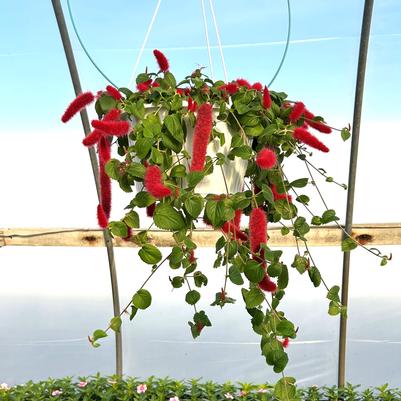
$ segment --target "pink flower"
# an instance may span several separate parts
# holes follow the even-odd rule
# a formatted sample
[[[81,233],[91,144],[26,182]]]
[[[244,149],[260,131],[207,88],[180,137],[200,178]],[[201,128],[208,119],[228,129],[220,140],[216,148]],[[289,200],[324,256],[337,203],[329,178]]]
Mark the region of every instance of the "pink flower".
[[[88,384],[89,383],[85,381],[81,381],[76,385],[80,388],[85,388]]]
[[[142,394],[146,392],[147,390],[147,385],[144,383],[143,383],[137,386],[137,392],[138,394]]]
[[[61,395],[63,393],[62,390],[58,389],[53,391],[52,391],[51,395],[56,397],[57,396]]]
[[[7,383],[4,383],[0,384],[0,390],[2,390],[6,391],[10,390],[10,388]]]
[[[171,401],[180,401],[178,397],[176,396],[172,397],[168,400]]]
[[[239,394],[239,396],[246,396],[247,395],[247,391],[241,390]]]
[[[233,400],[234,398],[234,396],[230,393],[228,392],[224,394],[224,397],[227,399]]]

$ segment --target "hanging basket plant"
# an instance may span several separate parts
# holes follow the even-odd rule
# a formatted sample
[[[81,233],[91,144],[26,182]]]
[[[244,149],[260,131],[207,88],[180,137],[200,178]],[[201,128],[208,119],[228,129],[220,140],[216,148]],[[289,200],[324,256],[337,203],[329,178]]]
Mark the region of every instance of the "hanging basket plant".
[[[259,82],[251,84],[243,78],[230,82],[212,81],[199,68],[179,83],[170,71],[167,59],[160,51],[154,50],[160,71],[140,73],[136,80],[136,91],[109,86],[95,96],[89,92],[80,95],[68,108],[61,119],[65,122],[81,109],[94,101],[98,119],[92,121],[93,132],[83,140],[84,146],[96,146],[98,150],[101,199],[97,212],[100,227],[109,230],[112,235],[134,242],[140,246],[139,255],[143,262],[152,266],[152,277],[163,264],[169,264],[172,274],[169,285],[175,288],[186,287],[185,302],[194,307],[194,315],[189,325],[193,338],[198,337],[211,323],[205,311],[201,309],[201,289],[208,284],[207,271],[198,270],[198,260],[203,256],[191,234],[200,226],[205,224],[222,233],[215,245],[216,257],[213,267],[222,269],[222,286],[207,303],[221,307],[236,302],[230,295],[229,285],[241,286],[244,307],[251,317],[251,327],[261,338],[261,353],[276,373],[282,372],[288,361],[286,348],[297,335],[298,329],[279,308],[289,282],[289,268],[308,275],[313,287],[326,286],[328,302],[328,313],[332,315],[345,314],[345,308],[341,305],[338,286],[329,286],[324,280],[310,253],[306,240],[311,227],[334,223],[340,227],[334,210],[328,209],[321,215],[313,215],[308,206],[310,198],[300,191],[307,185],[317,186],[312,174],[313,168],[329,182],[333,182],[346,189],[345,185],[336,183],[323,169],[316,169],[310,160],[313,151],[329,153],[323,138],[334,130],[323,119],[309,111],[302,102],[288,101],[286,93],[270,91]],[[153,301],[150,293],[143,284],[119,316],[113,318],[106,330],[96,330],[90,339],[94,347],[111,330],[120,331],[123,313],[129,311],[131,321],[140,310],[148,308]],[[167,257],[163,259],[161,251],[149,242],[146,228],[133,236],[131,230],[141,227],[139,209],[145,209],[157,228],[172,232],[175,243]],[[279,222],[282,235],[294,236],[298,250],[290,267],[282,261],[283,250],[269,248],[268,225]],[[111,206],[111,180],[116,180],[124,192],[136,192],[127,208],[128,212],[118,221],[109,221]],[[289,181],[283,167],[286,158],[297,158],[308,167],[309,176]],[[292,393],[295,380],[284,376],[277,385],[278,395],[284,385],[287,396]],[[342,244],[343,251],[348,251],[359,245],[349,234]],[[338,131],[344,141],[350,137],[349,127]],[[365,248],[380,257],[384,265],[389,258],[378,251]],[[241,216],[249,216],[249,227],[241,227]],[[118,158],[111,158],[111,146],[117,147]],[[303,208],[312,214],[308,219],[298,213]],[[298,244],[306,249],[302,254]]]

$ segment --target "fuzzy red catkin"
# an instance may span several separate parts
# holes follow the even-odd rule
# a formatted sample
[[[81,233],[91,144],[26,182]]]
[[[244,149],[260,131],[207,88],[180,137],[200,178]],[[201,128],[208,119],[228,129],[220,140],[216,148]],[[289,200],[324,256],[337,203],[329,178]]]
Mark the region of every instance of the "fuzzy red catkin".
[[[189,253],[189,257],[188,259],[191,264],[196,262],[196,258],[197,259],[195,256],[194,251],[192,248]]]
[[[111,182],[110,177],[106,174],[105,169],[105,164],[110,160],[111,154],[110,147],[110,143],[106,137],[102,136],[99,142],[99,173],[100,195],[100,203],[102,206],[105,214],[108,219],[110,217],[111,205]]]
[[[235,81],[237,82],[239,86],[244,86],[249,89],[251,88],[251,84],[245,79],[241,78],[239,78]]]
[[[121,111],[117,109],[113,108],[115,109],[111,109],[108,113],[107,112],[104,116],[102,121],[110,121],[117,120],[119,119],[121,115]]]
[[[113,86],[112,85],[108,85],[106,88],[107,93],[115,99],[117,100],[121,100],[122,98],[122,96],[118,89],[117,89]]]
[[[319,121],[314,121],[315,115],[308,110],[306,108],[304,111],[305,121],[308,125],[322,133],[324,133],[328,134],[332,132],[331,128],[325,124]]]
[[[277,284],[272,281],[267,273],[265,273],[264,277],[261,282],[258,283],[259,288],[265,291],[274,293],[277,289]]]
[[[99,162],[101,162],[105,164],[110,160],[111,156],[111,146],[109,141],[107,137],[102,136],[99,141],[98,149],[99,157]]]
[[[251,211],[249,223],[250,242],[251,252],[255,253],[259,252],[260,245],[267,242],[267,220],[265,212],[262,208],[255,208]]]
[[[326,153],[329,152],[329,148],[328,148],[313,135],[305,129],[300,127],[294,129],[293,137],[298,140],[316,149]]]
[[[167,72],[169,69],[169,63],[167,59],[163,53],[156,49],[153,52],[154,55],[161,71],[163,72]]]
[[[146,169],[144,180],[145,188],[150,194],[156,198],[160,199],[165,197],[171,195],[171,189],[165,186],[162,182],[162,175],[161,171],[159,167],[154,165],[150,165]]]
[[[240,224],[242,215],[242,211],[241,209],[237,209],[236,211],[235,209],[235,216],[233,220],[233,224],[239,229],[240,228]]]
[[[88,147],[93,146],[98,143],[103,134],[102,131],[96,129],[93,131],[83,139],[82,144]]]
[[[287,337],[283,339],[282,344],[284,348],[287,348],[289,344],[289,338]]]
[[[265,109],[269,109],[271,106],[271,99],[269,91],[267,87],[265,85],[263,92],[263,106]]]
[[[259,82],[257,82],[252,85],[252,89],[259,91],[262,91],[263,87],[261,83]]]
[[[232,82],[225,85],[224,89],[230,94],[232,95],[236,93],[237,92],[239,88],[237,83],[236,82]]]
[[[101,204],[100,203],[97,207],[97,218],[99,227],[103,229],[107,228],[108,224],[108,219],[103,208]]]
[[[212,104],[204,103],[199,107],[195,126],[194,131],[194,135],[192,153],[192,157],[190,171],[202,171],[204,168],[206,157],[206,153],[212,129],[213,124],[212,117]]]
[[[255,162],[262,169],[270,169],[274,167],[276,165],[277,161],[276,153],[272,150],[268,148],[264,148],[258,152]]]
[[[281,199],[288,199],[289,202],[292,203],[292,197],[291,195],[287,195],[284,193],[282,194],[277,192],[277,189],[275,185],[273,184],[270,185],[273,195],[275,201]]]
[[[105,121],[93,120],[92,122],[92,126],[103,131],[108,135],[123,136],[127,135],[129,131],[131,126],[129,122],[127,121]]]
[[[238,228],[237,228],[233,222],[229,221],[225,222],[221,228],[221,229],[225,234],[229,234],[230,233],[234,239],[243,241],[247,241],[248,240],[248,236],[242,231]]]
[[[289,113],[289,118],[291,122],[296,122],[301,117],[304,112],[305,108],[305,105],[301,102],[296,102],[290,114]]]
[[[67,122],[76,114],[82,109],[94,101],[95,97],[92,92],[84,92],[77,96],[70,104],[65,111],[61,119],[63,123]]]
[[[146,213],[147,217],[153,217],[156,206],[156,203],[154,203],[146,207]]]

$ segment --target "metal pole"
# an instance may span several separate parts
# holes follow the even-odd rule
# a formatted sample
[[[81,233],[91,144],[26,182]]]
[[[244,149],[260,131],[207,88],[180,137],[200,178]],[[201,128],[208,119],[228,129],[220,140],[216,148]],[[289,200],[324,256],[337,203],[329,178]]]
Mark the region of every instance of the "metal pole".
[[[60,0],[52,0],[52,3],[65,53],[75,93],[78,96],[82,91],[78,72],[66,24]],[[112,292],[113,308],[114,316],[119,316],[120,312],[118,285],[112,240],[108,231],[104,229],[103,233],[105,245],[107,249],[108,258]],[[115,334],[116,366],[116,375],[122,375],[122,339],[121,332]],[[100,200],[100,188],[98,176],[98,164],[95,150],[92,148],[88,148],[93,173],[98,197]],[[80,114],[85,136],[91,132],[87,111],[83,109]]]
[[[352,227],[355,187],[357,164],[358,150],[360,129],[366,67],[372,14],[374,0],[365,0],[360,41],[355,97],[354,104],[353,127],[349,170],[348,189],[345,229],[347,233],[351,233]],[[345,383],[346,342],[347,328],[347,318],[341,315],[340,320],[339,350],[338,371],[338,386],[343,387]],[[343,259],[342,286],[341,301],[344,306],[348,306],[349,275],[350,269],[350,252],[345,252]]]

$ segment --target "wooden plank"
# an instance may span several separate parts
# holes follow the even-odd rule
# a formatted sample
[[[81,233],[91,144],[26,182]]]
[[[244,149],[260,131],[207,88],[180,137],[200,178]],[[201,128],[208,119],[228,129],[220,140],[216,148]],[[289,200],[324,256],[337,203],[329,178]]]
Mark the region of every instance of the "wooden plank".
[[[103,247],[104,242],[101,230],[97,229],[27,228],[0,229],[0,246],[58,246]],[[391,224],[366,224],[354,225],[352,232],[353,237],[366,245],[401,245],[401,223],[393,223]],[[340,246],[343,231],[336,226],[328,226],[326,227],[312,227],[307,236],[309,246]],[[198,229],[193,232],[193,240],[201,247],[213,247],[217,239],[221,236],[221,232],[207,229]],[[273,246],[288,247],[295,246],[294,237],[290,234],[282,236],[280,232],[280,227],[271,227],[269,231],[269,244]],[[150,242],[161,247],[169,247],[175,245],[174,241],[170,232],[158,230],[149,230],[149,236]],[[118,238],[113,240],[115,247],[136,247],[136,243]],[[140,231],[133,230],[133,236]]]

